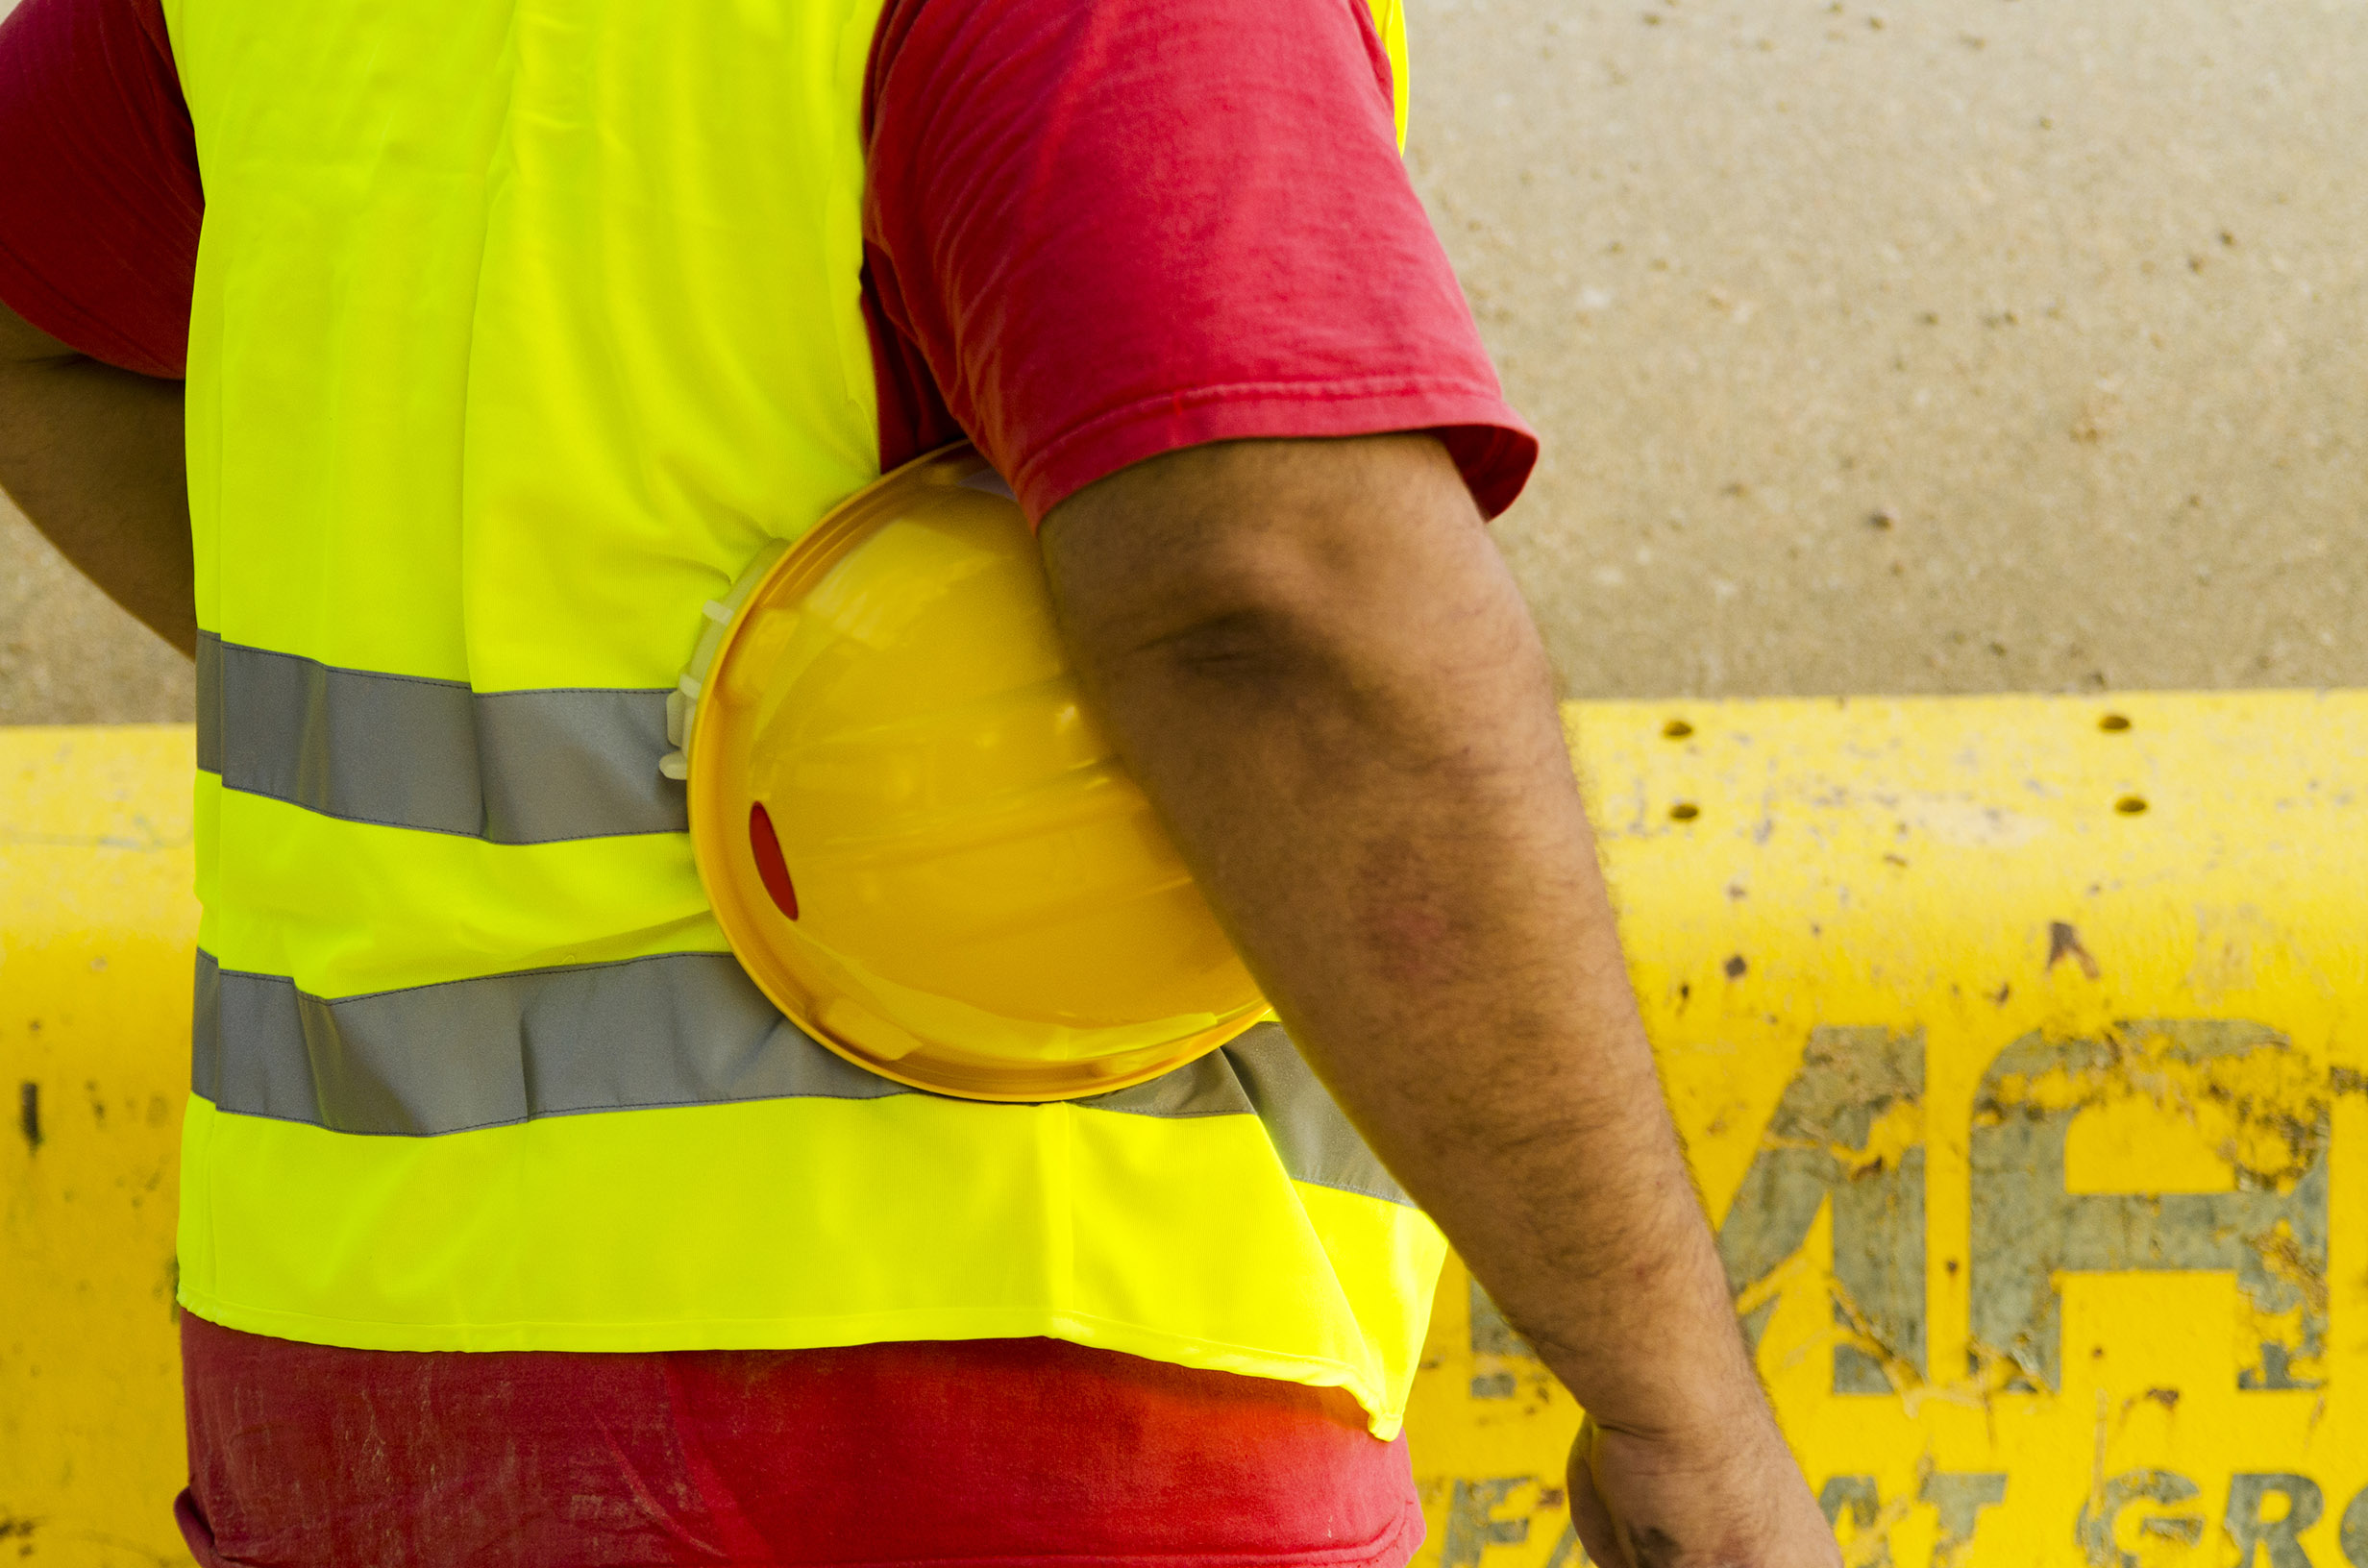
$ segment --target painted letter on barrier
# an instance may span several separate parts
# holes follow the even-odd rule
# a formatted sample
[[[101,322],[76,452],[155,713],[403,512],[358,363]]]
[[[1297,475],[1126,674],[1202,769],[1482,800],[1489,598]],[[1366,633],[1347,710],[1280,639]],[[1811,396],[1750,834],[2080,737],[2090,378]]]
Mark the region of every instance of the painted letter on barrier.
[[[2288,1041],[2265,1027],[2241,1021],[2148,1021],[2127,1024],[2109,1040],[2048,1041],[2035,1032],[2017,1041],[1992,1061],[1976,1096],[1971,1139],[1971,1324],[1977,1365],[1985,1350],[2008,1358],[2016,1369],[2012,1387],[2060,1388],[2061,1301],[2053,1276],[2065,1271],[2228,1270],[2258,1314],[2299,1313],[2296,1341],[2261,1341],[2258,1365],[2240,1370],[2237,1384],[2246,1390],[2308,1387],[2292,1363],[2322,1356],[2327,1328],[2329,1107],[2322,1096],[2296,1107],[2253,1103],[2242,1068],[2260,1053],[2285,1053]],[[2065,1182],[2065,1149],[2072,1123],[2081,1113],[2117,1097],[2145,1094],[2175,1106],[2184,1092],[2232,1098],[2250,1122],[2275,1130],[2283,1169],[2237,1171],[2236,1191],[2072,1194]]]
[[[2139,1556],[2119,1546],[2116,1527],[2123,1512],[2140,1500],[2174,1506],[2194,1499],[2200,1490],[2189,1478],[2164,1470],[2147,1470],[2119,1475],[2105,1483],[2101,1495],[2081,1509],[2075,1534],[2090,1568],[2141,1568]],[[2205,1522],[2194,1515],[2182,1513],[2146,1514],[2137,1523],[2138,1533],[2192,1547],[2202,1539]]]
[[[1832,1390],[1838,1394],[1880,1394],[1893,1391],[1886,1361],[1897,1363],[1920,1381],[1926,1369],[1925,1198],[1923,1132],[1924,1038],[1872,1027],[1821,1027],[1811,1031],[1799,1071],[1788,1085],[1719,1231],[1718,1247],[1750,1340],[1756,1347],[1773,1301],[1751,1302],[1754,1288],[1800,1247],[1823,1204],[1833,1204],[1835,1315],[1870,1348],[1842,1343],[1834,1349]]]
[[[2258,1559],[2268,1568],[2310,1568],[2309,1559],[2298,1540],[2299,1533],[2316,1524],[2325,1509],[2322,1489],[2309,1479],[2291,1473],[2239,1474],[2232,1478],[2223,1526],[2239,1552],[2238,1568],[2254,1568]],[[2271,1494],[2283,1498],[2284,1509],[2275,1517],[2265,1517],[2263,1504]]]

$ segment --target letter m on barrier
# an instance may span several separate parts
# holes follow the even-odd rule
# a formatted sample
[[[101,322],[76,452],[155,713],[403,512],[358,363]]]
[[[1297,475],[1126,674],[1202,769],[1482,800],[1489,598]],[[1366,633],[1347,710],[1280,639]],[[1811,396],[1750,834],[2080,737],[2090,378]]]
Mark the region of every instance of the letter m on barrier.
[[[1823,1205],[1832,1204],[1834,1311],[1857,1342],[1836,1345],[1831,1377],[1835,1394],[1886,1393],[1893,1388],[1892,1367],[1919,1382],[1926,1372],[1925,1158],[1922,1140],[1924,1038],[1875,1027],[1821,1027],[1812,1031],[1800,1069],[1786,1090],[1718,1234],[1719,1251],[1750,1341],[1756,1347],[1775,1301],[1764,1283],[1802,1246]]]

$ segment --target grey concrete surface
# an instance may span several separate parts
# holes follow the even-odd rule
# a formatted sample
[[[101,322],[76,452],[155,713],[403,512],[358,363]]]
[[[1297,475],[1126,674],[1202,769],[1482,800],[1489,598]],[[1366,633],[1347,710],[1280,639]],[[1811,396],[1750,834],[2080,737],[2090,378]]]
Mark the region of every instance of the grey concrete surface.
[[[0,500],[0,724],[80,723],[189,720],[194,712],[194,683],[189,662],[116,606],[55,552],[5,500]]]
[[[1411,164],[1514,395],[1547,443],[1531,494],[1498,526],[1570,694],[1610,696],[2368,684],[2368,4],[2334,0],[1924,0],[1871,9],[1853,0],[1410,0],[1416,60]],[[49,556],[21,520],[0,515],[0,723],[185,717],[192,698],[185,666]]]
[[[1856,0],[1415,0],[1414,168],[1515,397],[1547,439],[1532,492],[1499,528],[1574,696],[2368,684],[2368,8],[2350,0],[1935,0],[1869,8]]]

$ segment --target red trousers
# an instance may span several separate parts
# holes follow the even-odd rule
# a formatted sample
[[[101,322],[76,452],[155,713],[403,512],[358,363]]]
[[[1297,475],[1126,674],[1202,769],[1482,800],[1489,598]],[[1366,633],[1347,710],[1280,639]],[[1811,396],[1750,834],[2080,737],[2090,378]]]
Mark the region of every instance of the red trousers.
[[[374,1352],[334,1349],[241,1334],[183,1315],[191,1481],[177,1508],[193,1552],[208,1568],[642,1568],[684,1564],[759,1568],[929,1563],[930,1567],[1400,1568],[1423,1537],[1404,1443],[1372,1440],[1353,1401],[1336,1391],[1203,1372],[1045,1339],[875,1345],[817,1351],[621,1354]]]

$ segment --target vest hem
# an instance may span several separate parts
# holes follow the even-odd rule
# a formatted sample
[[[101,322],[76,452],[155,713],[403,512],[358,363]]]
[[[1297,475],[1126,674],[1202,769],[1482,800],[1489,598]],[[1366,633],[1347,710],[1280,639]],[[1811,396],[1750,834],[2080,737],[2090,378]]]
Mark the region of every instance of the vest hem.
[[[351,1319],[234,1303],[185,1285],[177,1298],[181,1309],[208,1322],[239,1332],[340,1348],[383,1351],[639,1353],[683,1350],[789,1350],[835,1348],[868,1343],[1047,1337],[1194,1368],[1344,1390],[1367,1412],[1369,1432],[1381,1442],[1394,1440],[1403,1426],[1403,1394],[1394,1403],[1383,1398],[1376,1376],[1331,1358],[1291,1355],[1093,1314],[1044,1307],[930,1309],[822,1316],[654,1319],[616,1321],[522,1320],[493,1323],[419,1323]]]

